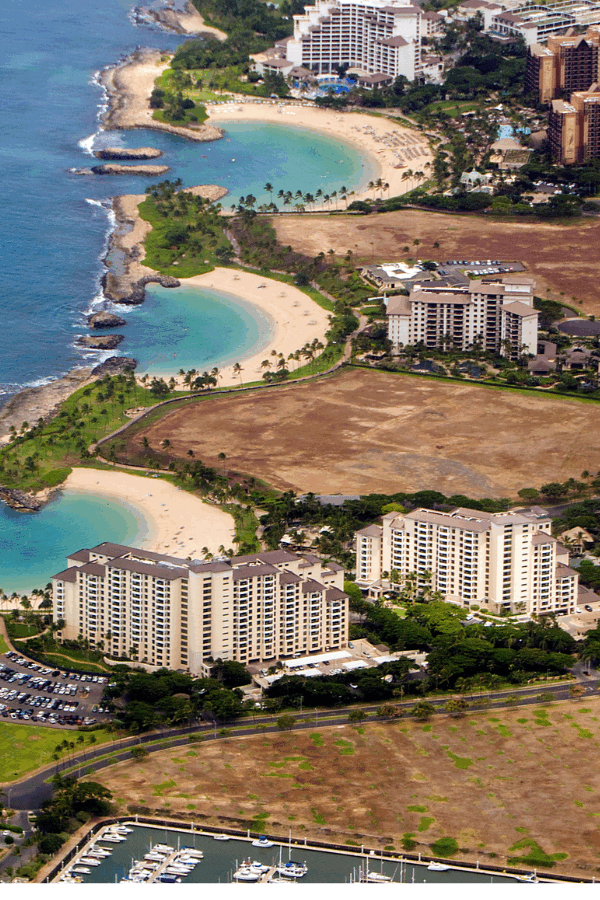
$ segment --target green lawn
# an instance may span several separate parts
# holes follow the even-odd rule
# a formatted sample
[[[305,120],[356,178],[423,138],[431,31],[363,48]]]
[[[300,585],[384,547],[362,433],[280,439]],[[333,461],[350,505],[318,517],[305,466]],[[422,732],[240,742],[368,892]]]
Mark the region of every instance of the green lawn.
[[[0,636],[0,653],[6,653],[9,649],[3,636],[1,634]]]
[[[63,732],[45,727],[1,721],[0,726],[0,783],[9,783],[19,779],[27,773],[51,762],[55,749],[65,737],[75,742],[77,735],[73,732]],[[98,745],[114,738],[114,734],[102,730],[93,732]],[[75,746],[82,750],[90,746],[91,733],[85,735],[85,742]]]

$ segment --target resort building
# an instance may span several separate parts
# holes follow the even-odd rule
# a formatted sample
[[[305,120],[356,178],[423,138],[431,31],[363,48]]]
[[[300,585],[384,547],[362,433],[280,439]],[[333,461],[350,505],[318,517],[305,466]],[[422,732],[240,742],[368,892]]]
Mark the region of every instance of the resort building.
[[[578,582],[578,574],[568,566],[568,552],[551,534],[551,520],[544,510],[536,507],[526,512],[489,513],[461,508],[448,512],[418,509],[406,514],[392,512],[382,517],[382,525],[369,526],[356,534],[356,583],[376,598],[395,584],[402,586],[408,576],[414,575],[416,587],[440,592],[444,600],[466,606],[476,603],[497,611],[502,609],[532,614],[567,614],[575,611]]]
[[[64,620],[63,639],[84,638],[114,657],[126,656],[152,666],[189,670],[193,674],[208,674],[212,659],[235,660],[246,664],[343,648],[348,640],[348,597],[343,591],[344,569],[333,562],[326,564],[310,553],[300,555],[283,550],[209,561],[179,559],[112,543],[103,543],[91,549],[82,549],[68,556],[68,568],[53,577],[53,621]]]
[[[254,68],[260,72],[277,70],[286,75],[294,67],[302,67],[317,75],[335,73],[338,66],[344,65],[359,76],[386,76],[388,82],[401,75],[412,81],[421,75],[421,38],[439,33],[442,21],[436,14],[423,13],[419,6],[392,0],[316,0],[315,4],[305,6],[303,14],[294,16],[294,36],[280,42],[272,49],[254,57]]]
[[[496,280],[469,281],[469,288],[433,285],[429,283],[415,284],[409,296],[393,296],[387,300],[388,337],[396,351],[404,346],[422,344],[425,348],[470,350],[474,345],[515,358],[523,354],[535,355],[537,351],[538,314],[533,305],[534,281],[526,276],[512,275]]]
[[[600,89],[598,84],[592,84],[587,91],[578,91],[571,94],[570,101],[552,100],[549,118],[548,139],[553,160],[564,165],[570,165],[600,158]]]
[[[570,29],[566,34],[549,36],[546,48],[536,43],[528,48],[525,84],[527,94],[534,91],[541,103],[549,103],[554,99],[563,98],[576,91],[587,91],[593,83],[598,82],[600,75],[600,27],[594,26],[588,29],[585,35],[577,35],[574,29]]]

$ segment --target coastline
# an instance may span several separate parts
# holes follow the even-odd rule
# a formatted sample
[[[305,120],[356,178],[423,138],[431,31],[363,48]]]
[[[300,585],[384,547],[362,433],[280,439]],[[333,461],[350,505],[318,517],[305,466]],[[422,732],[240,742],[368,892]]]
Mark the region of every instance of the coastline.
[[[160,10],[141,6],[133,8],[131,15],[135,21],[150,22],[170,32],[187,36],[206,35],[223,41],[228,37],[224,32],[214,27],[206,25],[204,19],[189,0],[187,1],[182,10],[173,9],[170,4]]]
[[[352,200],[371,199],[375,196],[397,196],[411,190],[425,179],[412,179],[408,187],[408,179],[402,174],[409,170],[424,172],[425,165],[433,163],[433,159],[426,137],[417,131],[400,126],[386,118],[373,116],[363,112],[342,112],[311,107],[292,101],[250,101],[244,99],[225,105],[207,105],[206,109],[210,120],[225,125],[229,122],[251,122],[287,125],[317,132],[336,138],[359,149],[377,169],[377,176],[390,186],[385,192],[374,192],[364,188],[353,193]]]
[[[197,125],[187,128],[175,126],[152,119],[153,111],[149,103],[155,80],[169,66],[170,54],[167,60],[161,51],[150,49],[138,49],[119,64],[108,67],[99,74],[99,81],[106,91],[108,100],[108,108],[102,117],[101,123],[104,130],[129,130],[141,128],[168,132],[197,142],[208,142],[220,139],[223,135],[221,130],[213,125]]]
[[[148,533],[142,543],[143,549],[183,558],[203,558],[202,548],[206,546],[211,553],[217,554],[219,547],[233,548],[234,521],[232,516],[192,495],[159,478],[152,479],[122,472],[75,467],[60,489],[96,494],[121,501],[128,502],[142,510],[148,526]]]

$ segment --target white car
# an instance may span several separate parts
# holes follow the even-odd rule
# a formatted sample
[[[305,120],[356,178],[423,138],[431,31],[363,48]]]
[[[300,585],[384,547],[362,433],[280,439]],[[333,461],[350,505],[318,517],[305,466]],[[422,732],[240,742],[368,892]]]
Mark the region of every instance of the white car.
[[[582,613],[582,609],[578,607],[576,607],[575,611],[577,614],[581,614]]]

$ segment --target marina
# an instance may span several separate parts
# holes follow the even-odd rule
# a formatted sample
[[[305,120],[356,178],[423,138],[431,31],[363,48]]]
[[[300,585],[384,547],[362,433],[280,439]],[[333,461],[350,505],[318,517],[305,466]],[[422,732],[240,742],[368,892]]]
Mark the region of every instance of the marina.
[[[109,826],[89,839],[52,880],[56,882],[97,884],[104,883],[303,883],[367,883],[371,884],[400,883],[410,884],[451,883],[498,884],[519,881],[532,882],[536,876],[518,876],[463,869],[442,863],[419,862],[397,858],[383,858],[372,851],[361,853],[359,848],[348,848],[348,853],[338,850],[316,849],[296,840],[278,841],[266,839],[270,846],[258,845],[262,835],[250,834],[245,838],[232,835],[208,833],[198,830],[155,827],[128,822],[124,825]]]

